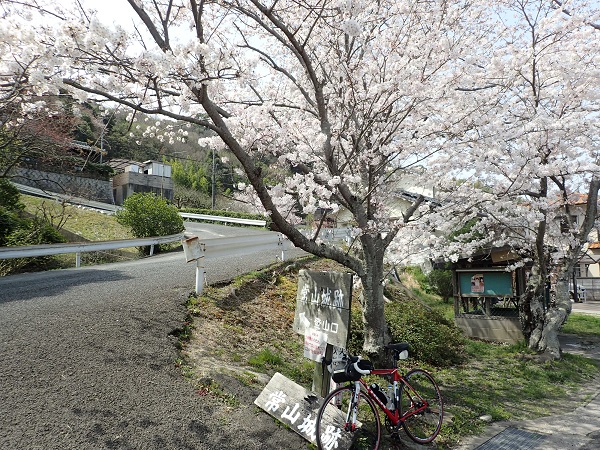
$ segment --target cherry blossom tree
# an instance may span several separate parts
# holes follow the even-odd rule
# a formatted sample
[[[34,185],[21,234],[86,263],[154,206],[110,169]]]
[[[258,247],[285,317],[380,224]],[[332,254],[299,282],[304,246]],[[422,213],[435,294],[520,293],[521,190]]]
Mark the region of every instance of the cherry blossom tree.
[[[483,14],[468,2],[458,1],[324,0],[313,2],[286,0],[152,1],[126,0],[133,16],[131,29],[104,24],[80,1],[73,9],[43,2],[6,2],[2,36],[22,43],[10,53],[15,62],[5,74],[24,76],[40,91],[53,92],[63,88],[81,99],[95,98],[117,103],[137,111],[204,126],[216,136],[201,143],[227,147],[241,163],[253,191],[277,228],[299,247],[315,255],[332,259],[353,270],[362,281],[366,352],[377,352],[386,340],[383,292],[386,250],[394,240],[402,238],[409,222],[421,219],[428,208],[421,195],[398,217],[392,217],[388,203],[407,168],[423,164],[431,155],[446,151],[451,136],[461,135],[466,119],[476,111],[462,106],[465,93],[454,89],[466,66],[464,61],[480,38],[476,32]],[[324,243],[300,233],[295,226],[301,215],[314,213],[318,208],[335,213],[343,208],[352,214],[354,242],[350,249]],[[277,176],[265,177],[259,162],[265,160],[278,167]]]
[[[28,65],[35,62],[37,56],[21,54],[18,37],[11,32],[5,33],[4,27],[0,27],[0,59],[1,63],[0,78],[0,178],[9,178],[13,169],[28,158],[48,159],[57,158],[63,155],[76,121],[72,115],[68,114],[58,97],[46,98],[33,89],[29,77]],[[13,55],[18,53],[16,60]]]
[[[559,358],[561,353],[557,333],[571,311],[569,288],[574,268],[598,218],[598,192],[600,185],[600,116],[600,52],[598,46],[598,3],[575,1],[565,3],[532,0],[490,2],[490,21],[495,20],[493,36],[495,43],[486,54],[484,47],[471,61],[475,68],[473,82],[461,87],[474,93],[486,112],[474,122],[470,140],[466,139],[453,157],[466,161],[461,173],[464,182],[454,194],[459,207],[454,209],[446,224],[458,227],[472,219],[476,224],[454,244],[456,252],[487,245],[510,245],[523,256],[522,262],[533,265],[524,297],[520,299],[520,319],[530,348]],[[574,200],[584,197],[585,201],[583,220],[575,221]],[[546,285],[551,282],[554,287],[550,303],[545,307]]]

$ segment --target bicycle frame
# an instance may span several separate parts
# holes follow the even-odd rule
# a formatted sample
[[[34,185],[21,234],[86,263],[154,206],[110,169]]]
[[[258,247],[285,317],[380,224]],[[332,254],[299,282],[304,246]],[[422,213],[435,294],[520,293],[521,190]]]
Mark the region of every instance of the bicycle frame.
[[[370,375],[386,376],[393,375],[393,390],[395,398],[394,403],[398,399],[399,391],[403,385],[406,385],[417,398],[420,404],[418,408],[412,408],[400,416],[400,405],[396,404],[393,411],[387,408],[387,405],[383,404],[379,398],[362,378],[354,382],[356,396],[356,388],[362,386],[371,399],[373,400],[386,415],[390,421],[391,425],[395,427],[403,423],[406,419],[423,411],[429,406],[426,400],[421,397],[412,387],[404,377],[398,370],[398,368],[392,369],[375,369],[371,370]],[[414,400],[411,396],[411,404],[415,404]],[[354,415],[352,424],[354,424],[356,418]]]

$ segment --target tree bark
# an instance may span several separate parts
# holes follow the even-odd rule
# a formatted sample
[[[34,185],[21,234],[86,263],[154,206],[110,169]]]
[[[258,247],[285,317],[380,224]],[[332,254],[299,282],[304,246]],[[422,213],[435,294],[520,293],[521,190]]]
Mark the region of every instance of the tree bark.
[[[571,271],[566,268],[560,271],[556,284],[554,300],[546,312],[544,319],[544,326],[537,347],[538,351],[546,353],[554,359],[560,359],[562,355],[558,334],[560,328],[567,319],[571,311],[572,307],[569,294],[569,278]]]
[[[365,298],[362,305],[364,332],[364,340],[363,351],[370,355],[379,354],[388,339],[387,324],[384,312],[383,287],[382,281],[383,273],[383,258],[379,261],[375,261],[367,264],[367,271],[361,278],[363,286]]]
[[[385,307],[383,282],[384,274],[384,255],[385,247],[380,239],[369,237],[363,237],[363,250],[365,253],[365,270],[364,274],[360,276],[362,282],[364,293],[364,297],[362,303],[362,312],[364,331],[364,335],[363,352],[378,363],[383,363],[385,360],[383,353],[383,346],[390,341],[387,323],[385,316]]]

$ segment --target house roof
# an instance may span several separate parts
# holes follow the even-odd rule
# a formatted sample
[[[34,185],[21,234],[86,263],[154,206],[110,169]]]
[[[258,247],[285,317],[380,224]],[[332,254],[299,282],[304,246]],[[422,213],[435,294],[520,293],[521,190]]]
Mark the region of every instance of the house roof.
[[[144,164],[137,161],[124,159],[120,159],[116,158],[118,159],[113,159],[109,160],[106,164],[107,164],[111,167],[117,172],[122,172],[126,169],[125,168],[131,165],[136,165],[142,167],[144,166]]]
[[[600,242],[593,242],[588,245],[588,249],[600,249]]]
[[[573,205],[583,205],[587,204],[588,195],[587,194],[579,193],[573,193],[569,195],[569,203]]]

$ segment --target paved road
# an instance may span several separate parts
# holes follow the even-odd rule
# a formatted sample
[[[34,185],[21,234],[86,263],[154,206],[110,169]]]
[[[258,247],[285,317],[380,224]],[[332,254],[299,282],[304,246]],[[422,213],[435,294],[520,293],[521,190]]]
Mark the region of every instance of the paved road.
[[[600,315],[600,301],[586,301],[588,302],[576,303],[572,303],[572,312],[579,313],[587,314]]]
[[[208,425],[214,407],[206,399],[195,394],[190,383],[183,378],[174,364],[177,354],[172,331],[181,325],[185,314],[183,303],[194,287],[195,272],[192,264],[186,265],[182,251],[131,262],[6,277],[0,280],[0,449],[88,449],[103,448],[136,449],[263,448],[263,441],[270,440],[269,448],[285,448],[289,433],[281,434],[275,425],[248,433]],[[216,282],[273,262],[278,254],[274,253],[234,257],[206,263],[208,282]],[[204,238],[255,232],[251,230],[210,225],[194,224],[187,229]]]

